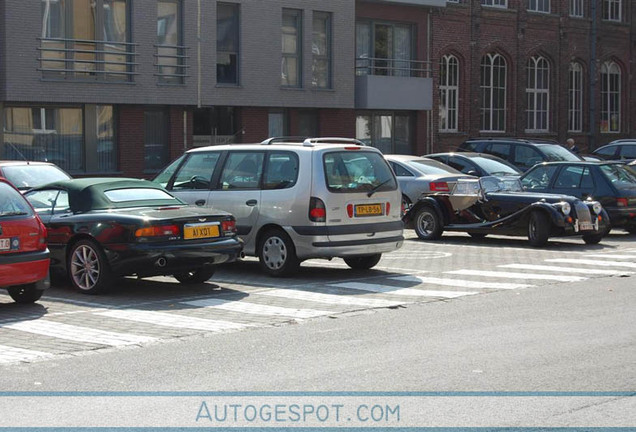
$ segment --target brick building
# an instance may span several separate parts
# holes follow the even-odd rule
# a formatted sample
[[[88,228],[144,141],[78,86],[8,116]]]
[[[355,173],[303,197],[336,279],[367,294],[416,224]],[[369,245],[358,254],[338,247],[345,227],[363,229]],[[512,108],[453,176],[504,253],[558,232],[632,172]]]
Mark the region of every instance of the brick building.
[[[431,56],[436,65],[433,70],[435,94],[432,135],[430,139],[437,150],[452,149],[469,136],[508,136],[549,138],[563,142],[570,137],[574,138],[582,150],[595,148],[615,139],[633,136],[634,130],[636,89],[633,76],[634,47],[636,43],[636,4],[627,0],[449,0],[446,8],[434,10],[432,22],[434,36]]]

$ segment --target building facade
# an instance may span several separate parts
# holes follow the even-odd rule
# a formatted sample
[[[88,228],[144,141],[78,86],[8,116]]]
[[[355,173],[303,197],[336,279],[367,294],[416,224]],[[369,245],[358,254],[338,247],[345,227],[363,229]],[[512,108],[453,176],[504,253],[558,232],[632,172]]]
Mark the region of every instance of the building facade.
[[[582,151],[591,150],[617,138],[634,137],[635,103],[636,87],[632,78],[636,35],[636,3],[627,0],[449,0],[446,8],[435,11],[432,24],[434,35],[431,56],[437,64],[433,71],[435,89],[433,146],[439,149],[453,149],[466,138],[478,136],[507,136],[548,138],[564,143],[567,138],[574,138]]]
[[[433,97],[427,51],[430,41],[427,27],[431,9],[445,5],[445,0],[386,0],[373,2],[348,0],[229,0],[47,0],[31,1],[9,0],[0,2],[0,159],[50,159],[74,175],[118,175],[150,177],[183,151],[194,146],[238,142],[258,142],[270,136],[357,136],[388,151],[413,152],[425,135]],[[365,32],[365,43],[356,43],[356,32]],[[387,95],[386,104],[377,95],[379,91]]]

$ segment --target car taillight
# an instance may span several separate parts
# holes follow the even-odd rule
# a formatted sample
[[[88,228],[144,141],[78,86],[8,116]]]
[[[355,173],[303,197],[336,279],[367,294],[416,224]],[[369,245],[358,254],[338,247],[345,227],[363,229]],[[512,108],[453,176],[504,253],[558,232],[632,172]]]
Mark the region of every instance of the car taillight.
[[[324,202],[320,199],[315,197],[310,197],[309,213],[309,217],[310,221],[317,222],[326,222],[326,210]]]
[[[151,226],[138,229],[134,232],[136,237],[146,237],[169,236],[178,236],[180,233],[180,228],[176,225],[162,225],[160,226]]]
[[[626,198],[617,198],[617,206],[620,207],[627,207],[628,205],[628,199]]]
[[[235,220],[226,220],[221,222],[221,227],[224,235],[231,235],[237,233],[236,222]]]
[[[447,192],[449,191],[449,187],[447,182],[431,182],[430,185],[430,190],[433,192]]]
[[[353,204],[348,204],[346,208],[347,210],[347,214],[349,218],[353,218],[354,212],[354,208]]]
[[[47,240],[48,232],[46,227],[43,223],[38,216],[39,232],[39,237],[37,249],[40,250],[45,250],[47,247]]]
[[[389,216],[388,215],[390,214],[390,210],[391,206],[389,202],[387,202],[385,206],[385,215]]]

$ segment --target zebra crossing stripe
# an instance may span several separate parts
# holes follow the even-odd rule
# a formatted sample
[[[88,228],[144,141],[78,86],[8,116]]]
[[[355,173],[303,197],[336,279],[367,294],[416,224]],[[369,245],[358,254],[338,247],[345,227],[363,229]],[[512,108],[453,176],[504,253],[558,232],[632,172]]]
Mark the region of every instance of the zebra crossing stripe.
[[[213,320],[167,313],[151,311],[132,309],[124,309],[122,310],[111,310],[94,313],[98,315],[113,318],[146,323],[161,326],[175,328],[192,329],[215,332],[220,332],[230,330],[237,330],[252,326],[246,324],[236,323],[227,321]]]
[[[409,288],[400,288],[389,286],[376,284],[353,282],[345,282],[347,283],[333,284],[329,285],[340,288],[345,288],[357,290],[374,292],[394,295],[405,296],[436,297],[452,298],[470,294],[474,294],[474,293],[451,291],[438,291],[424,290]]]
[[[151,337],[120,333],[101,330],[39,319],[0,325],[0,327],[46,336],[73,341],[90,343],[102,345],[117,346],[131,345],[154,341],[156,339]]]
[[[591,254],[589,255],[585,255],[585,257],[596,258],[602,258],[621,259],[636,259],[636,255],[630,255],[610,254]]]
[[[290,308],[252,303],[240,301],[231,301],[219,299],[202,299],[193,301],[181,302],[181,304],[198,307],[215,308],[240,313],[273,316],[281,316],[297,318],[301,319],[322,316],[331,314],[332,312],[319,310]]]
[[[319,293],[309,291],[286,289],[276,289],[272,290],[260,292],[257,294],[277,297],[316,302],[319,303],[349,305],[376,308],[396,306],[405,303],[402,301],[394,301],[381,299],[365,298],[361,298],[345,295]]]
[[[505,272],[462,269],[463,270],[450,271],[445,273],[452,274],[480,276],[499,278],[544,280],[550,280],[566,282],[582,281],[588,279],[585,277],[577,276],[555,275],[542,274],[524,273]]]
[[[507,283],[485,282],[451,279],[441,278],[425,277],[409,275],[409,276],[392,277],[389,279],[410,282],[417,282],[426,284],[448,286],[463,287],[467,287],[479,289],[487,288],[498,289],[517,289],[530,287],[534,286],[529,284]],[[468,292],[463,295],[472,294],[474,293]]]
[[[0,345],[0,363],[4,363],[25,361],[29,361],[37,359],[44,358],[52,357],[52,354],[43,352],[13,347],[2,345]]]
[[[636,263],[622,262],[616,262],[597,260],[576,259],[560,258],[555,259],[546,259],[545,262],[565,263],[586,265],[606,267],[619,267],[632,268],[636,269]]]
[[[631,274],[634,272],[616,270],[592,269],[586,268],[579,268],[544,265],[518,264],[507,264],[498,266],[502,268],[523,269],[528,270],[551,271],[562,273],[573,273],[596,274],[600,275]]]

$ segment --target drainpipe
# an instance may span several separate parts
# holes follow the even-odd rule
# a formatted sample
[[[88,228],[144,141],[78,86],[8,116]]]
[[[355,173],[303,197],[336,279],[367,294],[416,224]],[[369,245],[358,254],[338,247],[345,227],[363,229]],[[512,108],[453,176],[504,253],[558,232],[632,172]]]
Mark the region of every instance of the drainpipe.
[[[201,87],[202,83],[201,70],[201,0],[198,0],[197,7],[197,107],[201,109]]]
[[[431,48],[432,44],[431,43],[432,32],[431,25],[431,15],[432,9],[428,9],[427,20],[427,56],[428,76],[432,79]],[[426,147],[426,153],[428,154],[433,153],[433,144],[434,136],[433,125],[432,112],[434,108],[433,105],[430,110],[428,110],[426,114],[427,120],[427,126],[429,138]],[[432,102],[434,99],[434,94],[435,90],[432,85],[432,92],[431,96]]]
[[[591,26],[590,38],[589,79],[589,91],[590,95],[589,102],[589,135],[588,150],[592,150],[596,148],[596,138],[595,133],[597,124],[595,124],[596,116],[596,91],[597,81],[596,64],[597,60],[596,56],[597,40],[597,22],[598,18],[597,13],[597,0],[590,0]]]

